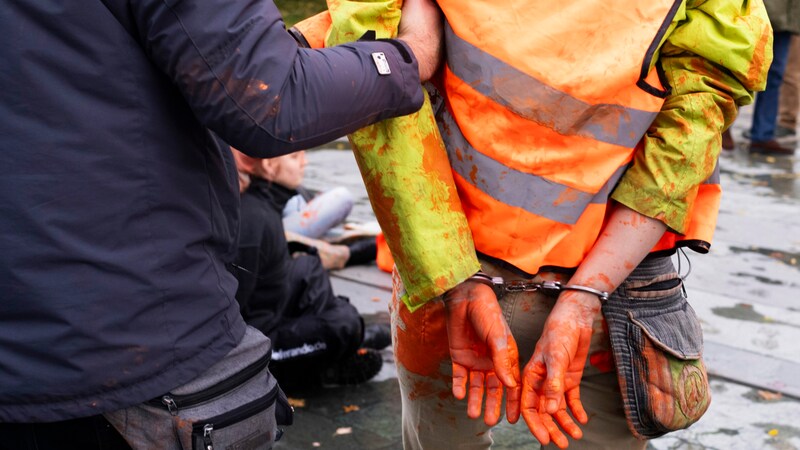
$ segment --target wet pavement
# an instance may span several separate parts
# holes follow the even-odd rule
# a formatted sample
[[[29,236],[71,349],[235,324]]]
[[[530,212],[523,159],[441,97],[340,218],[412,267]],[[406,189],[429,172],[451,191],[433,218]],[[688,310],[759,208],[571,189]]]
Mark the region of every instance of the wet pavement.
[[[751,107],[745,107],[733,128],[738,148],[722,155],[720,163],[724,193],[715,239],[709,255],[690,254],[675,260],[686,279],[689,300],[701,319],[705,335],[705,357],[711,377],[712,403],[706,415],[690,428],[649,442],[651,450],[679,449],[800,449],[800,157],[750,155],[741,132],[750,125]],[[327,388],[291,393],[296,409],[296,424],[288,429],[276,449],[401,449],[399,392],[391,350],[384,350],[385,369],[372,381],[358,386]],[[348,186],[358,199],[351,218],[358,221],[374,221],[353,157],[345,142],[339,141],[309,152],[306,185],[315,190],[340,185]],[[390,291],[389,276],[373,266],[347,269],[333,273],[336,293],[348,296],[369,320],[385,320]],[[495,449],[534,449],[538,447],[522,422],[514,426],[504,423],[494,429]]]

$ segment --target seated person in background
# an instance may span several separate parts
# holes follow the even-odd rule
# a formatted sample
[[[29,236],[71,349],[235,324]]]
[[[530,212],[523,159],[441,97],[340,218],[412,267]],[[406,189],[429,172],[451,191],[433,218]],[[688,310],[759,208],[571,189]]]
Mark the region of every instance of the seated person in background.
[[[313,251],[292,257],[285,237],[282,219],[283,208],[302,179],[296,167],[304,165],[304,156],[301,152],[270,159],[254,159],[234,150],[238,171],[249,175],[250,185],[242,194],[239,240],[234,273],[240,281],[236,296],[246,322],[271,338],[274,351],[270,368],[282,386],[297,382],[305,386],[309,383],[356,384],[369,380],[381,370],[382,358],[378,351],[391,343],[387,324],[365,325],[357,310],[343,297],[334,295],[327,272],[322,266],[320,259]]]
[[[325,269],[340,269],[346,266],[367,264],[376,259],[376,243],[374,237],[349,240],[346,244],[336,245],[322,239],[334,228],[344,223],[353,208],[353,196],[346,187],[336,187],[315,195],[302,186],[306,164],[305,151],[298,151],[294,160],[283,163],[284,177],[292,177],[294,187],[288,188],[291,194],[282,210],[283,224],[287,240],[315,248]],[[241,178],[249,176],[239,171],[240,183],[246,182]],[[240,185],[244,191],[244,183]]]

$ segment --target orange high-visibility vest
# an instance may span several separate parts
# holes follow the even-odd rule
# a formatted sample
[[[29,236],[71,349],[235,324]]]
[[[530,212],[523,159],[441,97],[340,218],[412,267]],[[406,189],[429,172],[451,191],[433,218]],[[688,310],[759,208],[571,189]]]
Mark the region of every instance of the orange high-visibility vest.
[[[490,0],[438,0],[446,18],[446,64],[440,85],[446,106],[441,113],[440,126],[447,147],[459,194],[479,252],[505,261],[533,275],[543,267],[577,267],[597,240],[608,210],[610,193],[624,172],[668,94],[655,69],[650,69],[652,59],[683,0],[586,1],[582,0],[513,2],[501,6]],[[708,251],[715,226],[721,192],[716,174],[700,187],[686,235],[667,233],[653,251],[666,251],[683,245],[701,252]]]

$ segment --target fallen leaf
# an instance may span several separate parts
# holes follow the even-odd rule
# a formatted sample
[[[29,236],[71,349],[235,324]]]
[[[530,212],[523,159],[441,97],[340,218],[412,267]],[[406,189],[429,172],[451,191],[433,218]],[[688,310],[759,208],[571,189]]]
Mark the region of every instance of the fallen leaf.
[[[340,427],[342,428],[338,428],[334,434],[334,436],[340,435],[344,435],[351,434],[352,432],[352,428],[350,427]]]
[[[357,405],[345,405],[343,406],[343,410],[345,413],[349,413],[355,411],[359,411],[360,409],[361,408]]]
[[[373,302],[379,302],[382,300],[378,297],[372,297],[371,300]]]
[[[778,435],[779,434],[779,430],[775,429],[772,429],[768,431],[768,434],[773,437]]]
[[[782,394],[778,392],[767,391],[763,390],[757,390],[758,394],[761,399],[768,401],[776,401],[781,399],[782,398]]]
[[[307,405],[305,399],[299,399],[288,397],[288,402],[292,407],[297,408],[303,408]]]

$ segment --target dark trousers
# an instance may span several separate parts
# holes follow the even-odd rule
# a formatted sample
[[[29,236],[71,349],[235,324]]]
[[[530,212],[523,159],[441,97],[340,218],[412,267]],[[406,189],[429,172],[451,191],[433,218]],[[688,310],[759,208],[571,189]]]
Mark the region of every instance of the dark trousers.
[[[109,423],[102,415],[49,423],[30,423],[22,424],[0,423],[0,450],[127,450],[131,449],[122,437]]]
[[[291,385],[293,381],[305,380],[309,374],[317,375],[328,366],[352,354],[358,349],[363,338],[363,322],[358,311],[348,300],[333,293],[329,277],[317,256],[303,255],[294,260],[287,281],[291,288],[291,302],[279,324],[273,329],[266,333],[273,343],[273,359],[270,365],[270,369],[283,387]]]
[[[774,32],[773,60],[768,72],[767,82],[765,90],[757,95],[754,107],[751,137],[752,141],[766,141],[774,138],[774,132],[776,127],[781,87],[788,58],[792,33],[785,31]]]

